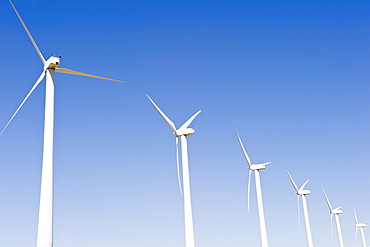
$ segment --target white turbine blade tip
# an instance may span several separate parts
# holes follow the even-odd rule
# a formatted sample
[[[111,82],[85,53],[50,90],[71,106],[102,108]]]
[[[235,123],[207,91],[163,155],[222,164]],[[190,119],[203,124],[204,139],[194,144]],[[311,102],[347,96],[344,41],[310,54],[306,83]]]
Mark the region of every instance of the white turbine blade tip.
[[[323,187],[322,188],[323,192],[327,203],[331,213],[332,210],[332,207],[329,200]]]
[[[200,110],[197,112],[184,123],[179,129],[184,129],[188,128],[188,127],[198,114],[201,113],[201,110]]]
[[[147,97],[150,101],[157,111],[162,117],[169,126],[174,132],[176,132],[176,128],[174,124],[162,111],[149,96],[150,95],[146,95]]]
[[[239,142],[239,143],[241,147],[246,160],[248,164],[248,167],[251,167],[252,163],[251,165],[251,161],[246,151],[239,135],[239,134],[237,130],[237,135]]]
[[[355,206],[354,208],[354,214],[355,222],[357,225],[358,221],[356,213]]]
[[[299,189],[299,190],[303,190],[306,185],[309,181],[311,179],[308,179]]]
[[[10,3],[17,16],[21,23],[28,36],[32,43],[41,60],[44,65],[46,61],[43,56],[36,43],[28,29],[20,15],[14,5],[11,0],[9,0]]]
[[[290,174],[288,170],[287,169],[287,173],[292,184],[297,193],[298,193],[298,189],[299,190],[293,179]]]
[[[0,135],[2,135],[5,130],[21,108],[32,93],[39,84],[44,77],[45,76],[45,72],[43,71],[41,75],[39,77],[36,82],[31,89],[19,106],[16,110],[15,112],[7,123],[6,125],[1,132]]]
[[[273,163],[271,162],[267,162],[263,163],[259,164],[259,165],[263,165],[263,166]]]

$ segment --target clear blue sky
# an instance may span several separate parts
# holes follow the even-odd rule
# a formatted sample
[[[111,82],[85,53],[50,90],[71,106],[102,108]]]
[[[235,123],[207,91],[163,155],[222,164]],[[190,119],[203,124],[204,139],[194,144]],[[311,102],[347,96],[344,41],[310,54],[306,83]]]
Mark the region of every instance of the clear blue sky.
[[[235,133],[236,127],[253,162],[273,162],[261,174],[268,238],[271,247],[287,247],[306,246],[304,226],[300,232],[297,217],[297,199],[286,173],[287,168],[299,186],[310,177],[307,187],[313,193],[307,197],[314,246],[338,246],[335,229],[333,245],[330,236],[330,215],[320,186],[324,186],[333,206],[343,206],[344,214],[340,216],[345,247],[356,247],[353,208],[355,202],[359,221],[370,222],[369,167],[370,116],[369,112],[370,6],[369,1],[207,1],[129,1],[13,0],[46,59],[54,52],[62,56],[61,67],[124,80],[125,84],[57,73],[55,104],[55,247],[147,247],[184,247],[183,208],[177,182],[175,156],[175,139],[171,131],[144,95],[148,94],[178,127],[198,110],[203,110],[192,124],[196,134],[188,138],[196,247],[260,247],[260,239],[254,181],[251,190],[251,215],[247,209],[247,188],[248,170]],[[0,139],[0,244],[9,247],[31,247],[36,245],[36,237],[42,150],[44,86],[42,82]],[[9,3],[5,0],[0,2],[0,125],[4,126],[41,72],[42,64]],[[364,229],[370,245],[370,229]]]

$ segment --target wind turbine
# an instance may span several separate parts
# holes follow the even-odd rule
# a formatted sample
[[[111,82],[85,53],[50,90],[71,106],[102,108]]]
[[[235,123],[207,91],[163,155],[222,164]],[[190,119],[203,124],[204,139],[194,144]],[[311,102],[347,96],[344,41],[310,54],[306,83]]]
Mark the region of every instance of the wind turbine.
[[[339,245],[341,247],[345,246],[343,244],[342,234],[339,220],[339,216],[338,215],[343,213],[344,212],[340,209],[341,207],[342,206],[336,207],[338,208],[333,209],[325,192],[324,188],[322,188],[323,190],[324,195],[329,208],[329,211],[331,215],[331,219],[334,214],[335,217],[337,230]]]
[[[176,137],[176,151],[177,165],[178,181],[181,193],[182,193],[180,177],[179,165],[178,152],[178,139],[180,136],[181,146],[182,169],[183,189],[184,204],[185,232],[185,241],[186,247],[195,247],[192,211],[191,200],[190,185],[189,168],[188,161],[187,136],[195,133],[194,129],[188,127],[195,118],[201,111],[201,109],[197,112],[183,124],[180,128],[176,129],[174,124],[161,110],[147,94],[148,98],[158,112],[173,131],[173,133]]]
[[[287,172],[287,173],[292,184],[298,196],[298,210],[299,208],[299,198],[301,195],[302,199],[302,203],[304,214],[305,224],[306,232],[308,247],[313,247],[313,244],[311,231],[308,213],[307,203],[306,199],[306,195],[312,194],[310,190],[306,190],[304,189],[305,185],[309,182],[309,178],[299,189],[288,171]]]
[[[356,239],[357,237],[357,232],[359,229],[361,236],[362,242],[362,246],[365,247],[366,247],[366,243],[364,233],[364,229],[362,228],[367,227],[367,224],[365,223],[359,223],[357,217],[355,207],[354,209],[354,216],[355,220],[356,234]]]
[[[266,165],[271,163],[272,162],[267,162],[260,164],[252,164],[250,159],[243,145],[238,132],[237,133],[238,139],[246,160],[248,164],[249,173],[248,184],[248,210],[250,213],[250,204],[249,200],[250,196],[250,188],[251,174],[254,170],[256,187],[257,200],[259,216],[260,225],[261,243],[262,247],[268,247],[268,243],[266,227],[264,215],[264,212],[262,198],[262,192],[261,187],[260,176],[259,171],[265,169]]]
[[[0,135],[3,133],[15,116],[32,93],[45,76],[46,78],[45,106],[44,127],[43,156],[42,165],[41,186],[38,224],[37,247],[53,247],[53,150],[54,128],[54,89],[55,79],[54,74],[55,72],[78,75],[115,81],[122,82],[122,81],[107,78],[84,73],[64,68],[59,68],[60,61],[61,57],[52,56],[46,61],[32,36],[11,0],[9,1],[23,27],[34,47],[43,65],[42,72],[31,89],[3,129],[0,133]]]

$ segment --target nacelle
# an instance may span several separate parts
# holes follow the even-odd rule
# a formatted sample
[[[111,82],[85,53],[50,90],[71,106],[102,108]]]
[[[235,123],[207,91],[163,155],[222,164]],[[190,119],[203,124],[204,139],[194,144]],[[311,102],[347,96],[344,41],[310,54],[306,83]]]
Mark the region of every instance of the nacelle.
[[[51,57],[45,62],[44,67],[45,71],[47,69],[55,69],[59,66],[61,57],[60,56],[56,57],[57,56],[53,56]]]
[[[180,136],[185,135],[185,136],[189,135],[193,135],[195,132],[195,130],[191,128],[187,128],[185,129],[179,129],[175,131],[177,132],[174,132],[175,137],[176,136]]]
[[[265,164],[255,164],[251,165],[248,169],[251,170],[260,170],[265,169]]]
[[[300,195],[307,195],[311,194],[311,191],[309,190],[297,190],[299,191],[295,194]]]
[[[343,211],[339,209],[335,209],[330,212],[333,214],[342,214],[343,212]]]
[[[367,226],[367,224],[365,223],[359,223],[355,224],[355,227],[360,228],[368,227]]]

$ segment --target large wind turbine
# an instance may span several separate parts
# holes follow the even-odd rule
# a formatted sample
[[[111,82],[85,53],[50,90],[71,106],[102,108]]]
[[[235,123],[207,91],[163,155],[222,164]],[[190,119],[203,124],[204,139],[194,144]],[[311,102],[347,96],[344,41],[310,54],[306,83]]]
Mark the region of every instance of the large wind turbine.
[[[36,43],[12,2],[9,0],[10,3],[28,36],[43,64],[43,68],[41,74],[29,92],[3,129],[0,134],[1,135],[8,126],[23,105],[35,89],[46,75],[45,109],[44,124],[43,158],[42,165],[41,187],[37,239],[37,247],[53,247],[53,149],[54,127],[54,89],[55,79],[54,74],[55,72],[78,75],[103,79],[122,82],[121,81],[83,73],[64,68],[59,68],[60,60],[61,57],[52,56],[47,60],[45,60]]]
[[[355,207],[354,209],[354,216],[355,220],[356,234],[356,239],[357,237],[357,231],[359,230],[360,232],[362,241],[362,245],[363,247],[367,247],[366,244],[364,233],[364,229],[362,228],[367,227],[367,224],[365,223],[359,223],[357,217]]]
[[[306,195],[308,195],[312,192],[310,190],[306,190],[304,189],[305,185],[309,182],[309,178],[300,188],[298,188],[293,179],[288,171],[287,171],[289,178],[298,196],[298,209],[299,207],[299,196],[303,197],[302,198],[302,203],[304,214],[305,223],[308,246],[309,247],[313,247],[313,244],[311,231],[308,213],[307,203],[306,199]]]
[[[342,234],[339,220],[339,216],[338,215],[343,213],[344,212],[340,209],[341,207],[342,206],[336,207],[338,208],[333,209],[325,192],[324,188],[322,188],[323,190],[324,195],[329,208],[329,211],[331,215],[332,218],[333,214],[335,216],[337,232],[338,236],[339,246],[341,247],[345,246],[343,244]]]
[[[191,201],[190,184],[189,169],[188,162],[188,157],[187,140],[186,136],[191,135],[195,133],[194,129],[188,127],[195,118],[201,111],[200,110],[196,113],[183,124],[180,128],[176,129],[174,124],[160,109],[148,95],[147,96],[148,98],[158,112],[173,131],[173,133],[176,137],[176,152],[177,164],[178,180],[181,192],[181,185],[179,168],[178,153],[178,139],[180,136],[181,146],[182,169],[183,189],[184,202],[185,234],[185,239],[186,247],[195,247],[194,236],[193,224],[192,211]]]
[[[259,170],[263,170],[267,164],[269,164],[272,162],[267,162],[260,164],[252,164],[250,159],[243,145],[239,135],[237,131],[237,133],[238,139],[243,152],[245,157],[248,164],[248,169],[250,170],[249,174],[248,183],[248,209],[250,213],[250,205],[249,201],[250,193],[250,186],[251,174],[254,170],[256,187],[257,200],[259,216],[260,225],[261,243],[262,247],[268,247],[268,243],[266,227],[264,215],[264,211],[263,207],[262,196],[261,184],[260,179]]]

